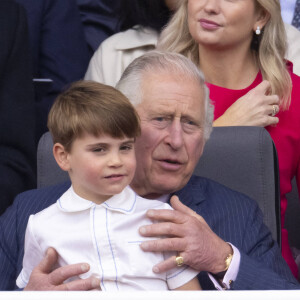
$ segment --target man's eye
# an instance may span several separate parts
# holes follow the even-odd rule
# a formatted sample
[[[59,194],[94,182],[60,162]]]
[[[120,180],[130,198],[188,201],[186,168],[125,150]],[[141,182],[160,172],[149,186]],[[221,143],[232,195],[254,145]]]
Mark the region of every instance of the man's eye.
[[[188,119],[184,119],[183,118],[182,123],[188,126],[197,126],[197,124],[192,120]]]
[[[161,122],[167,120],[163,117],[157,117],[153,119],[156,121]]]

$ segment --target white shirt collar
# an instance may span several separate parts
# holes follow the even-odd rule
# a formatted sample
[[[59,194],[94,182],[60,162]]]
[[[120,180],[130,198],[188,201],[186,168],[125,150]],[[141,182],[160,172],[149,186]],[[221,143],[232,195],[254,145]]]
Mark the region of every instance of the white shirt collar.
[[[95,206],[102,206],[110,210],[117,211],[126,214],[130,214],[134,212],[136,205],[136,201],[137,195],[130,187],[126,187],[121,193],[113,196],[103,203],[98,205],[91,201],[85,199],[76,194],[72,186],[57,200],[57,205],[59,209],[65,212],[76,212],[83,211]]]

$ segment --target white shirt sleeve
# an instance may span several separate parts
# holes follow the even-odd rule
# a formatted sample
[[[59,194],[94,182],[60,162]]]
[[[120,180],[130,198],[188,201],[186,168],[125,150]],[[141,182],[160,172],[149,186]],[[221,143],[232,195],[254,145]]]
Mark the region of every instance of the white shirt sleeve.
[[[33,223],[34,215],[30,215],[28,223],[26,230],[25,239],[24,253],[23,262],[23,268],[18,277],[16,281],[17,286],[20,288],[25,288],[29,280],[32,271],[44,257],[44,254],[36,240],[35,237],[33,230]]]
[[[231,283],[234,282],[238,274],[240,263],[240,253],[238,249],[236,247],[229,243],[231,246],[233,250],[233,255],[232,260],[228,269],[224,276],[222,283],[222,286],[219,282],[211,273],[208,273],[210,279],[211,279],[217,290],[229,290],[230,288]]]
[[[200,273],[186,265],[184,265],[180,267],[176,267],[168,271],[166,275],[167,285],[168,283],[168,288],[171,290],[175,289],[187,283],[197,276]],[[164,258],[166,259],[170,257],[175,255],[175,253],[174,253],[166,252],[168,253],[164,253]]]

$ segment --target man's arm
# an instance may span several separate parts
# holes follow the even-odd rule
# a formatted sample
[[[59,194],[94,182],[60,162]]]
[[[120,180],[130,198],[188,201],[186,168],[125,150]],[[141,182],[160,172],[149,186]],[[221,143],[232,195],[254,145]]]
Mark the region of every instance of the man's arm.
[[[145,242],[141,244],[141,248],[146,251],[178,251],[183,258],[184,263],[199,271],[207,271],[213,273],[218,273],[223,271],[226,266],[225,261],[227,257],[232,251],[230,245],[217,236],[210,228],[202,217],[192,210],[180,202],[177,196],[171,197],[171,204],[174,210],[149,210],[146,216],[161,222],[141,227],[139,231],[143,236],[167,236],[175,238],[168,238],[152,241]],[[175,257],[172,257],[160,263],[154,267],[153,271],[157,273],[164,272],[176,266]]]
[[[38,212],[52,204],[69,188],[70,183],[66,183],[61,185],[53,186],[47,188],[29,191],[18,195],[13,204],[0,218],[0,291],[14,290],[16,287],[16,279],[22,268],[22,264],[23,256],[25,231],[29,216]],[[42,261],[34,270],[28,284],[27,289],[46,290],[85,290],[99,288],[99,282],[93,278],[78,280],[63,285],[63,281],[73,276],[77,276],[87,271],[88,267],[85,263],[62,267],[56,270],[52,271],[57,261],[57,253],[52,249],[47,252],[46,256]]]
[[[142,249],[146,251],[178,251],[184,259],[184,263],[199,271],[205,271],[211,273],[217,273],[225,269],[225,260],[228,244],[214,233],[203,219],[179,201],[173,197],[171,203],[175,211],[149,211],[148,216],[153,219],[162,222],[142,227],[140,233],[145,236],[157,236],[161,235],[169,237],[164,239],[146,242],[141,245]],[[275,242],[270,241],[270,235],[263,224],[262,217],[249,208],[249,215],[251,216],[247,222],[244,231],[239,238],[240,242],[239,249],[241,253],[241,259],[236,281],[232,283],[231,288],[240,290],[245,289],[296,289],[300,287],[281,256],[279,249]],[[163,272],[175,266],[175,259],[173,257],[153,267],[155,272]],[[237,232],[241,228],[235,228]],[[242,244],[247,244],[243,248]]]

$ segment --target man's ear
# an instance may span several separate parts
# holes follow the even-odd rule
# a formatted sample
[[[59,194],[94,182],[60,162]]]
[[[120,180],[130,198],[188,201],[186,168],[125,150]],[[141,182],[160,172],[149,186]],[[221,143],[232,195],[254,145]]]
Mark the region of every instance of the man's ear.
[[[257,27],[259,27],[261,31],[270,19],[270,14],[264,9],[262,8],[261,7],[257,13],[257,20],[254,25],[254,29],[253,27],[254,32],[256,31]]]
[[[69,155],[69,154],[65,149],[63,145],[59,143],[55,143],[53,147],[53,154],[56,161],[60,168],[65,171],[69,171],[70,170]]]

